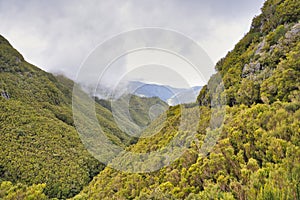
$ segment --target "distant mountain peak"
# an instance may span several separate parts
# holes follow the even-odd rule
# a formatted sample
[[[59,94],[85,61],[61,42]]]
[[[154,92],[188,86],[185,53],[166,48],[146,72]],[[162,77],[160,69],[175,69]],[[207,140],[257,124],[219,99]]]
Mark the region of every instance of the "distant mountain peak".
[[[200,86],[196,86],[189,88],[176,88],[171,86],[158,84],[156,83],[150,84],[152,83],[146,83],[139,81],[130,81],[127,87],[128,87],[128,92],[142,97],[157,97],[166,102],[170,105],[172,106],[180,104],[189,103],[195,102],[200,91],[202,87]]]

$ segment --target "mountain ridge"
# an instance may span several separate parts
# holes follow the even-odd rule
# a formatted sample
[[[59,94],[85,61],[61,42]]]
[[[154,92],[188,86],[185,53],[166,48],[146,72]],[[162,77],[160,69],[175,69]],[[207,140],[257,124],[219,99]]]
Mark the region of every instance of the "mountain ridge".
[[[166,102],[171,106],[174,106],[180,104],[188,103],[192,103],[196,101],[196,98],[202,87],[200,86],[194,86],[190,88],[176,88],[171,86],[165,85],[161,85],[154,83],[147,83],[139,81],[132,81],[128,83],[128,87],[129,93],[132,93],[139,96],[152,97],[158,97],[162,100]],[[186,97],[187,98],[182,98],[182,97],[185,93]]]
[[[187,122],[198,122],[198,127],[189,127],[196,130],[196,139],[180,157],[161,169],[153,172],[139,173],[126,173],[104,166],[87,152],[75,129],[71,107],[73,82],[61,76],[56,77],[26,62],[20,53],[13,48],[6,39],[0,36],[0,130],[0,199],[45,199],[54,198],[65,199],[70,198],[83,200],[90,199],[242,199],[300,199],[300,139],[299,135],[300,119],[300,31],[300,0],[267,0],[262,9],[262,13],[254,18],[250,30],[225,57],[216,64],[217,74],[212,76],[207,85],[202,88],[195,104],[171,106],[165,113],[166,117],[163,127],[157,126],[161,117],[153,121],[144,133],[151,136],[137,139],[129,136],[116,125],[109,102],[103,101],[95,104],[97,118],[108,138],[116,144],[134,153],[152,152],[163,148],[176,136],[185,138],[189,135],[180,131],[182,108],[188,108]],[[226,114],[222,126],[218,129],[211,131],[211,120],[215,119],[213,113],[215,100],[226,104]],[[193,110],[199,110],[201,114],[199,119],[192,115]],[[148,124],[147,120],[136,122],[142,125]],[[124,164],[131,165],[132,160],[124,160]],[[164,158],[156,157],[156,161],[165,162]],[[217,138],[216,145],[209,145]],[[218,78],[218,75],[222,77],[223,85]],[[202,148],[203,143],[207,149]]]
[[[1,142],[0,165],[0,198],[5,198],[9,196],[13,199],[23,196],[27,198],[28,195],[37,195],[36,199],[56,198],[63,199],[69,198],[75,195],[99,172],[103,169],[104,165],[93,157],[86,149],[78,135],[74,122],[72,108],[72,102],[74,82],[62,75],[52,75],[27,62],[23,57],[4,37],[0,35],[0,127],[1,131],[0,138]],[[114,118],[109,101],[99,102],[95,99],[95,109],[97,118],[107,137],[115,144],[123,148],[136,142],[136,138],[129,135],[118,127]],[[136,123],[143,126],[154,120],[143,109],[156,104],[166,107],[168,106],[157,98],[147,99],[133,97],[131,101],[139,107],[130,109],[134,120],[130,125]],[[91,98],[80,89],[80,94]]]
[[[229,53],[216,64],[216,70],[218,74],[211,77],[207,85],[202,88],[198,97],[201,114],[196,135],[197,139],[183,155],[168,166],[151,173],[132,174],[120,171],[107,167],[78,195],[74,199],[189,199],[300,199],[300,189],[300,146],[299,135],[300,119],[299,86],[300,68],[299,58],[300,54],[300,35],[298,30],[300,17],[300,1],[290,0],[267,0],[262,8],[262,13],[254,18],[250,30],[235,46]],[[153,137],[140,139],[137,143],[130,146],[128,150],[137,153],[151,152],[163,148],[175,136],[185,136],[178,129],[181,110],[180,106],[170,107],[167,113],[166,125],[153,134]],[[207,129],[212,118],[211,113],[215,100],[224,103],[226,107],[226,114],[222,128],[211,133]],[[214,133],[218,135],[218,142],[205,157],[201,151],[203,144],[215,137]],[[224,91],[219,89],[223,87],[218,77],[222,76]],[[197,105],[190,105],[190,109],[197,109]],[[130,165],[131,161],[129,159],[125,164]]]

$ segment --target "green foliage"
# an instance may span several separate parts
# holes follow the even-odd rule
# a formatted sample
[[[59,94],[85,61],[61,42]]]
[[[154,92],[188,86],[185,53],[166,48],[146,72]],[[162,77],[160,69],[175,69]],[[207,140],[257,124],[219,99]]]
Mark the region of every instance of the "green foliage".
[[[251,80],[247,79],[243,79],[241,83],[240,87],[237,93],[237,101],[238,103],[248,105],[248,106],[253,104],[254,103],[259,101],[260,99],[260,89],[258,84]]]
[[[11,181],[15,183],[19,182],[28,185],[46,183],[44,191],[49,197],[66,198],[72,197],[76,194],[97,174],[103,169],[103,165],[89,154],[82,143],[74,126],[72,107],[72,93],[74,82],[62,76],[54,76],[41,70],[25,61],[21,55],[1,36],[0,51],[0,127],[1,131],[0,138],[0,164],[1,180]],[[122,131],[115,122],[109,103],[98,99],[96,99],[95,107],[99,123],[107,136],[114,143],[122,147],[125,147],[136,142],[136,138],[131,137]],[[157,98],[146,99],[133,96],[130,102],[130,113],[134,121],[142,126],[149,124],[154,119],[150,119],[148,111],[151,106],[158,104],[165,108],[168,106]]]
[[[298,22],[300,18],[300,8],[299,10],[300,4],[298,0],[269,0],[264,3],[264,5],[262,9],[262,14],[258,16],[254,19],[252,24],[251,31],[256,32],[261,32],[264,34],[266,34],[271,31],[275,29],[276,29],[277,26],[282,25],[289,23]]]
[[[267,34],[266,40],[269,44],[271,46],[277,43],[281,37],[283,37],[286,32],[286,30],[284,26],[285,25],[281,25],[279,26],[272,32],[268,35]]]
[[[187,199],[300,199],[300,140],[299,129],[300,125],[299,48],[299,1],[289,0],[267,0],[262,9],[263,13],[253,20],[252,28],[227,56],[219,61],[216,66],[218,73],[211,78],[207,86],[203,87],[197,99],[200,105],[201,116],[196,136],[198,140],[192,143],[187,151],[178,159],[156,172],[140,174],[130,174],[107,168],[98,175],[77,197],[85,199]],[[180,106],[169,108],[163,127],[156,128],[160,119],[154,121],[145,132],[152,137],[138,140],[136,144],[131,145],[127,149],[134,152],[149,152],[160,149],[170,142],[174,136],[186,135],[178,130],[181,114]],[[211,111],[216,103],[225,101],[227,105],[225,122],[222,127],[218,142],[207,156],[203,156],[202,145],[215,135],[214,131],[207,131],[211,117]],[[222,83],[217,79],[219,74],[222,78],[225,90],[220,96],[217,91],[222,91]],[[190,106],[188,113],[197,107]],[[283,9],[288,6],[291,10]],[[196,119],[191,116],[191,121]],[[140,184],[135,184],[136,180]]]
[[[296,108],[299,103],[284,103],[276,102],[270,106],[262,104],[253,105],[249,108],[242,105],[227,108],[227,115],[220,140],[213,150],[207,157],[203,157],[198,152],[204,138],[203,130],[208,126],[209,115],[208,108],[202,107],[202,115],[197,137],[201,142],[197,145],[191,145],[190,149],[178,160],[156,172],[141,174],[132,174],[120,172],[113,169],[107,168],[98,175],[80,194],[78,198],[83,196],[87,199],[101,198],[132,199],[235,199],[265,199],[269,198],[288,199],[295,199],[295,195],[298,195],[300,178],[299,173],[300,159],[300,142],[299,138],[300,116],[300,110]],[[177,128],[167,125],[166,129],[149,139],[140,140],[129,149],[132,151],[143,152],[154,147],[160,148],[166,144],[174,133],[168,131]],[[163,132],[165,137],[160,137]]]
[[[158,106],[161,108],[161,112],[163,112],[168,109],[168,105],[157,97],[150,98],[140,97],[133,95],[130,97],[129,106],[129,112],[132,119],[136,124],[142,127],[148,126],[157,116],[149,116],[150,111],[152,106]]]
[[[20,181],[27,184],[47,183],[45,190],[46,194],[52,197],[56,197],[65,198],[74,195],[80,191],[83,185],[87,184],[92,177],[100,170],[100,164],[90,156],[81,143],[74,128],[57,119],[47,110],[39,111],[35,108],[15,100],[7,100],[1,99],[0,102],[1,113],[0,117],[1,139],[1,157],[0,164],[2,167],[2,179],[16,182]],[[64,184],[56,185],[57,181]]]
[[[299,101],[300,75],[300,64],[299,60],[300,52],[300,44],[299,41],[297,45],[287,54],[287,58],[279,63],[277,69],[273,72],[273,76],[272,76],[267,79],[263,81],[261,88],[261,96],[262,100],[266,103],[271,103],[277,100],[286,101]]]
[[[221,59],[216,66],[217,71],[221,74],[225,88],[223,96],[226,96],[227,104],[231,106],[238,104],[243,104],[250,105],[254,103],[269,102],[271,103],[277,100],[290,101],[298,95],[295,91],[297,87],[299,69],[292,62],[297,62],[289,57],[291,53],[298,54],[299,50],[298,45],[300,37],[299,32],[300,27],[299,22],[300,18],[299,7],[299,1],[291,0],[267,0],[262,9],[262,14],[254,18],[250,32],[246,34],[244,38],[240,40],[233,50],[228,53],[225,58]],[[201,105],[206,105],[202,102],[206,100],[209,95],[207,88],[203,88],[198,99]],[[285,83],[277,83],[281,80],[289,80]],[[291,10],[286,9],[288,6]]]
[[[78,193],[91,179],[103,169],[103,165],[89,154],[82,143],[74,126],[72,108],[72,91],[74,82],[62,76],[55,76],[41,70],[25,61],[21,55],[1,36],[0,41],[0,133],[0,164],[1,180],[29,185],[45,183],[44,190],[45,194],[50,197],[65,198],[71,197]],[[96,112],[100,122],[105,127],[104,131],[111,138],[113,142],[125,147],[125,146],[134,142],[134,140],[121,131],[114,122],[111,111],[96,103]]]
[[[155,172],[134,174],[122,172],[106,167],[101,172],[101,164],[90,156],[83,146],[76,132],[71,115],[71,101],[73,82],[61,76],[55,77],[25,62],[23,58],[4,38],[0,37],[0,130],[0,176],[1,174],[0,199],[45,199],[49,197],[68,198],[76,195],[73,199],[232,199],[300,199],[300,82],[300,42],[299,32],[300,0],[267,0],[262,9],[262,13],[253,20],[251,29],[227,56],[219,61],[216,66],[218,73],[209,80],[208,85],[203,87],[198,98],[199,106],[195,104],[186,106],[188,115],[186,121],[188,127],[186,131],[180,131],[183,104],[171,107],[162,115],[153,121],[147,112],[153,104],[161,103],[156,98],[146,99],[133,96],[131,100],[130,114],[134,122],[141,126],[150,125],[142,133],[149,137],[137,139],[129,136],[120,129],[114,121],[111,104],[105,100],[94,99],[97,103],[95,107],[98,120],[106,135],[115,143],[135,153],[144,153],[162,149],[176,136],[185,139],[189,136],[189,130],[196,130],[196,141],[192,142],[177,160]],[[225,121],[221,128],[216,130],[209,129],[211,119],[217,120],[212,114],[215,106],[221,102],[227,104]],[[155,157],[153,163],[146,163],[152,166],[164,160],[160,157]],[[214,146],[209,142],[219,134],[218,141]],[[195,110],[199,110],[201,114],[200,119],[195,116]],[[130,166],[132,160],[121,160]],[[133,128],[132,121],[123,121]],[[198,123],[197,127],[188,124]],[[218,77],[222,78],[223,84]]]
[[[29,200],[45,200],[49,199],[43,192],[43,191],[46,186],[46,184],[41,184],[29,186],[29,187],[19,183],[15,185],[8,181],[3,181],[0,185],[0,198],[4,200],[13,200],[20,199]]]

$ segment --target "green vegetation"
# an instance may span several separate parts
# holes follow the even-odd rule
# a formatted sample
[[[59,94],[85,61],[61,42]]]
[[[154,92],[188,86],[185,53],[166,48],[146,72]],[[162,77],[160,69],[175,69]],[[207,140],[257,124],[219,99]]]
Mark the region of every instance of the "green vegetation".
[[[78,195],[73,199],[300,199],[300,94],[300,58],[300,24],[299,1],[289,0],[267,0],[262,10],[262,14],[255,18],[250,31],[235,47],[228,55],[217,63],[216,68],[223,80],[225,89],[221,96],[216,96],[215,91],[218,90],[217,76],[212,77],[207,86],[204,86],[198,97],[199,106],[189,105],[190,112],[194,109],[200,109],[201,115],[196,135],[198,142],[192,143],[187,151],[179,159],[158,171],[150,173],[133,174],[121,172],[107,167]],[[174,136],[184,134],[178,131],[181,110],[180,106],[170,108],[167,112],[167,117],[163,127],[156,129],[157,120],[153,122],[145,132],[153,137],[139,139],[136,144],[129,146],[128,150],[135,152],[150,152],[164,147]],[[226,99],[226,113],[225,122],[220,131],[219,140],[208,155],[204,156],[201,148],[207,138],[205,134],[211,118],[211,101],[217,98]],[[188,120],[199,120],[193,117]]]
[[[90,182],[92,178],[100,172],[104,166],[89,154],[82,143],[74,126],[72,107],[72,93],[74,82],[62,76],[54,76],[41,70],[25,61],[21,54],[11,47],[8,41],[0,36],[0,128],[1,132],[0,137],[0,182],[5,181],[10,181],[18,185],[10,187],[15,191],[19,191],[15,195],[27,196],[20,191],[26,191],[27,186],[30,190],[37,187],[33,184],[43,184],[37,188],[50,197],[63,198],[69,198],[80,192],[81,189]],[[100,99],[95,105],[98,120],[106,135],[116,144],[123,147],[135,143],[136,139],[129,136],[118,128],[109,107],[101,105],[108,105],[111,103]],[[133,119],[140,120],[135,122],[144,125],[149,124],[151,120],[146,112],[149,107],[154,104],[158,104],[166,108],[166,104],[156,98],[145,99],[133,96],[130,105],[139,105],[139,107],[131,107]],[[4,198],[15,199],[8,196]],[[7,193],[9,189],[1,195]]]
[[[0,90],[1,94],[0,101],[0,127],[1,131],[0,138],[0,170],[1,172],[0,181],[10,181],[17,185],[15,187],[6,182],[2,182],[3,190],[2,195],[8,193],[8,197],[2,197],[5,199],[18,199],[15,195],[20,196],[30,196],[35,187],[50,197],[67,198],[75,195],[103,168],[102,164],[91,156],[84,148],[73,125],[71,105],[71,96],[72,92],[69,88],[72,84],[67,85],[61,84],[56,77],[37,68],[24,61],[23,57],[14,49],[10,45],[3,37],[0,37]],[[64,80],[60,76],[59,80]],[[35,198],[28,197],[30,200]]]
[[[157,97],[147,98],[134,95],[123,95],[118,99],[109,101],[101,99],[95,98],[95,101],[108,110],[104,111],[102,110],[97,113],[101,113],[98,119],[100,126],[105,130],[107,126],[102,122],[109,121],[110,123],[114,123],[115,125],[111,127],[121,126],[126,132],[139,137],[139,133],[146,127],[151,124],[151,122],[168,109],[168,105]],[[137,138],[133,137],[127,142],[122,141],[123,144],[129,145],[135,143]],[[108,130],[107,133],[113,133],[111,134],[120,138],[129,136],[118,136],[119,134],[114,130]],[[102,114],[106,112],[108,114]],[[115,123],[119,123],[117,126]]]
[[[29,187],[26,186],[20,183],[16,184],[18,185],[13,185],[11,182],[7,181],[3,181],[0,186],[0,198],[4,200],[27,199],[25,200],[44,200],[48,199],[46,195],[43,192],[44,189],[46,185],[44,184],[33,185]]]
[[[245,36],[226,57],[220,60],[216,65],[217,75],[212,76],[207,85],[203,87],[198,97],[198,104],[170,107],[165,113],[153,121],[148,112],[152,105],[158,104],[166,108],[164,103],[155,98],[148,99],[131,96],[129,110],[132,120],[128,120],[122,111],[119,116],[128,126],[129,130],[136,130],[136,124],[141,127],[149,125],[142,133],[150,137],[137,139],[128,135],[118,127],[112,113],[113,107],[110,102],[95,98],[97,118],[106,135],[114,143],[136,153],[151,152],[163,148],[176,136],[183,138],[188,137],[188,132],[179,131],[182,107],[186,107],[189,114],[186,121],[198,123],[198,127],[188,127],[197,131],[197,141],[192,142],[179,158],[160,170],[149,173],[124,173],[102,165],[86,151],[77,134],[72,116],[72,92],[73,82],[61,76],[56,77],[29,64],[22,57],[4,38],[0,37],[0,131],[0,199],[25,199],[72,198],[77,200],[94,199],[251,199],[300,199],[300,37],[300,0],[267,0],[262,9],[262,14],[254,18],[250,31]],[[221,128],[209,132],[210,120],[216,116],[211,116],[215,99],[226,103],[226,115]],[[216,92],[222,87],[218,81],[218,74],[222,77],[225,89],[219,96]],[[209,146],[211,140],[219,134],[218,141],[215,146]],[[198,108],[201,113],[200,120],[193,114]],[[163,162],[162,158],[156,157],[156,163]],[[130,165],[131,160],[125,160],[126,164]],[[203,144],[209,149],[202,149]],[[120,99],[114,103],[125,101]]]
[[[202,157],[199,151],[202,144],[192,144],[189,150],[185,152],[183,156],[167,167],[153,173],[135,174],[122,173],[110,168],[104,170],[74,199],[184,199],[208,199],[212,198],[223,199],[265,199],[300,199],[300,150],[299,146],[300,142],[299,135],[300,120],[299,103],[286,103],[276,102],[271,105],[258,104],[249,108],[244,105],[227,107],[226,123],[223,128],[218,143],[207,157]],[[165,130],[158,133],[153,138],[140,140],[136,145],[131,146],[131,151],[139,152],[152,151],[165,145],[177,128],[167,125]],[[203,142],[205,130],[208,124],[210,114],[209,109],[202,107],[202,116],[197,136],[199,140]],[[167,119],[172,121],[173,116]]]
[[[278,100],[290,102],[299,95],[299,65],[297,56],[299,56],[299,42],[300,36],[299,32],[300,26],[299,22],[300,18],[299,1],[287,0],[268,0],[262,9],[263,13],[255,18],[253,21],[251,30],[235,47],[233,51],[229,52],[226,57],[222,59],[217,63],[216,68],[222,75],[226,90],[227,104],[231,106],[238,104],[252,105],[254,103],[272,103]],[[293,10],[287,12],[287,7],[293,8]]]

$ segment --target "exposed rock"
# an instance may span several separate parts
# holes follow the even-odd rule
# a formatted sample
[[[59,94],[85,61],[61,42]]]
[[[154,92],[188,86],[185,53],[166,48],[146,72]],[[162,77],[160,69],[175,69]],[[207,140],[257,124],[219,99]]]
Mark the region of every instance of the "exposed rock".
[[[295,36],[299,34],[300,30],[300,23],[295,24],[293,27],[292,27],[290,31],[289,31],[285,34],[285,38],[290,39],[291,39]]]
[[[292,28],[291,31],[292,34],[296,34],[300,32],[300,23],[295,24]]]
[[[16,64],[18,64],[22,62],[20,58],[16,57]]]
[[[275,49],[280,47],[280,45],[274,44],[276,45],[272,45],[269,50],[269,51],[271,54],[274,50]]]
[[[5,91],[2,91],[1,94],[1,96],[5,98],[6,99],[10,99],[10,98],[9,94]]]
[[[242,77],[246,77],[259,71],[262,69],[261,66],[262,65],[258,62],[252,62],[254,63],[245,64],[243,70]]]
[[[261,54],[261,52],[264,47],[266,43],[264,39],[258,46],[257,50],[255,51],[255,55],[260,54]]]

